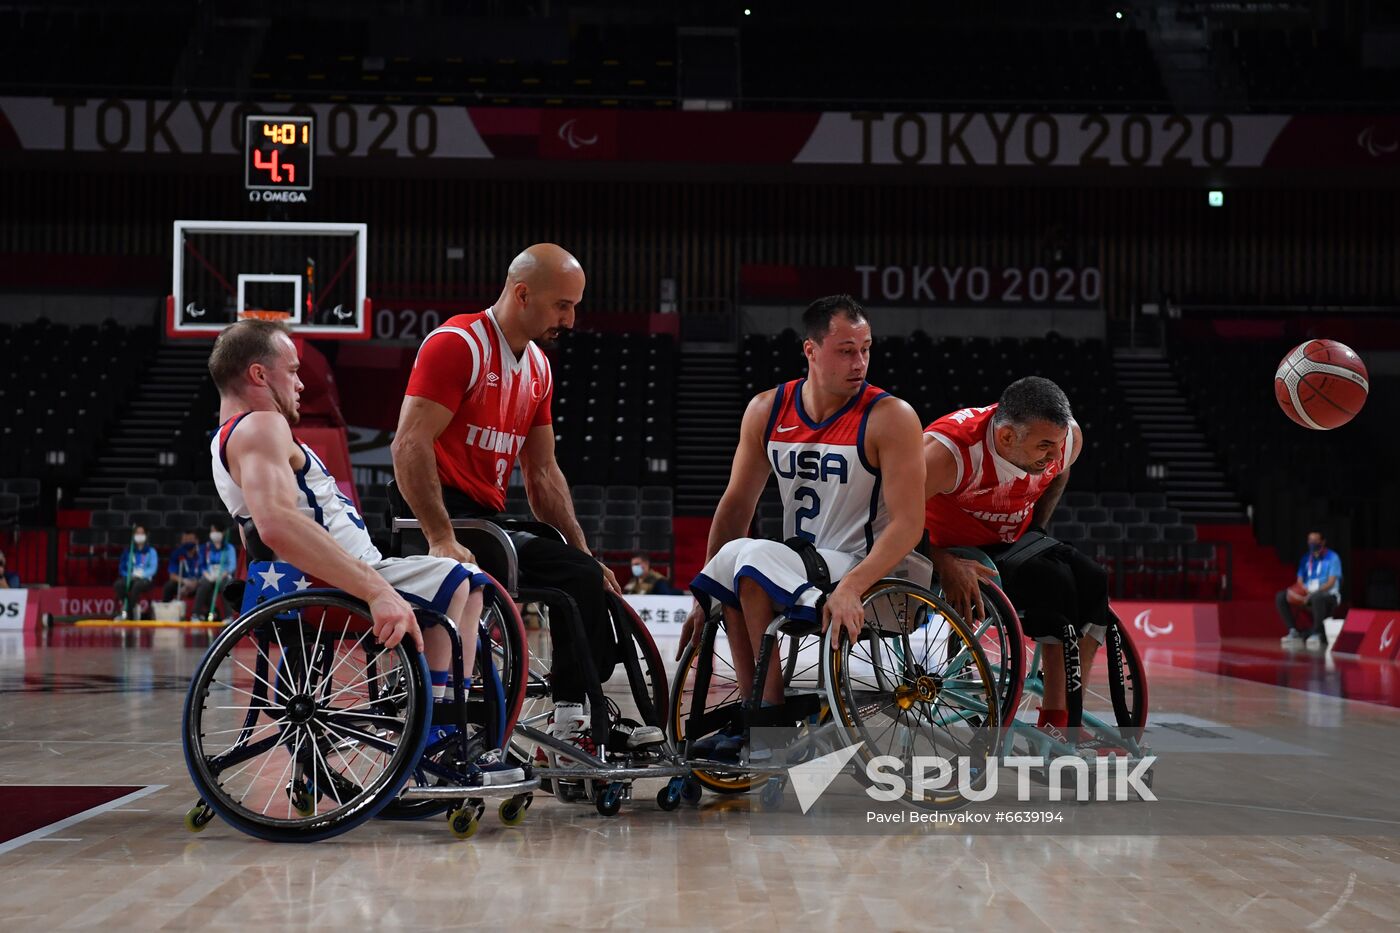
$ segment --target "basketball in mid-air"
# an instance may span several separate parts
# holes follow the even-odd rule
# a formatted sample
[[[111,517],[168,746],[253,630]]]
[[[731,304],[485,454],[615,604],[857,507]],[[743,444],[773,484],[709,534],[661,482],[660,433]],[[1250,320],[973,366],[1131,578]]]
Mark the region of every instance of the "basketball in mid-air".
[[[1367,398],[1369,387],[1367,370],[1359,355],[1346,345],[1330,339],[1311,339],[1292,349],[1279,364],[1275,379],[1275,396],[1284,413],[1296,423],[1313,430],[1329,430],[1346,424],[1360,411]]]

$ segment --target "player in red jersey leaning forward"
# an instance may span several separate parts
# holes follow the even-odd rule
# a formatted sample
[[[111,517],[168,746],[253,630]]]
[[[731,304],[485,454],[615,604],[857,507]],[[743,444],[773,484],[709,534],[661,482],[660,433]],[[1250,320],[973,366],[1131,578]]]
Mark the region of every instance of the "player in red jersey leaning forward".
[[[980,619],[984,612],[977,581],[993,572],[980,563],[949,553],[948,547],[978,547],[999,564],[1006,593],[1021,613],[1024,633],[1041,644],[1045,691],[1038,726],[1060,741],[1068,741],[1064,640],[1070,627],[1079,634],[1081,682],[1086,682],[1096,649],[1105,637],[1108,608],[1108,576],[1101,566],[1071,546],[1047,539],[1044,532],[1067,484],[1069,470],[1082,449],[1083,437],[1064,392],[1049,379],[1033,376],[1012,382],[995,405],[958,410],[936,420],[924,430],[926,521],[935,569],[947,600],[967,619]]]

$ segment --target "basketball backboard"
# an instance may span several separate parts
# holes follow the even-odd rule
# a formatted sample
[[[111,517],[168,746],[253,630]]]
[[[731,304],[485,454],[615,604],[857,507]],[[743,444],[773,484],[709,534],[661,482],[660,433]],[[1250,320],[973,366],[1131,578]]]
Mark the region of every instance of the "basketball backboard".
[[[369,337],[370,314],[366,295],[367,231],[366,224],[176,220],[174,226],[172,290],[167,302],[167,333],[173,337],[210,337],[244,316],[283,319],[299,333],[323,339],[353,339]]]

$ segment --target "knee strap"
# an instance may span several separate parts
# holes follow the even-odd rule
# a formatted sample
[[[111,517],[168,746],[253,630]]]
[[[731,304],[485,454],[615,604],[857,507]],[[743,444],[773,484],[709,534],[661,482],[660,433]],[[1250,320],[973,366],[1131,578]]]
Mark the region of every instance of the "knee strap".
[[[796,552],[802,560],[808,581],[825,594],[832,589],[829,569],[812,541],[798,536],[794,536],[784,541],[784,545]]]
[[[1015,570],[1030,560],[1046,552],[1061,542],[1039,531],[1029,531],[994,559],[1003,578],[1009,578]]]

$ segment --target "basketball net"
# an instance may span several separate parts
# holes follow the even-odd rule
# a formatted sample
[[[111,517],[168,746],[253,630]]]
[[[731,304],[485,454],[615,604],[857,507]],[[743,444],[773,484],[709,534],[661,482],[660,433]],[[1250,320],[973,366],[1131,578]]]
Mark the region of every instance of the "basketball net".
[[[238,312],[238,317],[240,320],[247,319],[253,319],[273,321],[285,321],[289,320],[291,316],[289,312],[273,310],[249,309]]]

